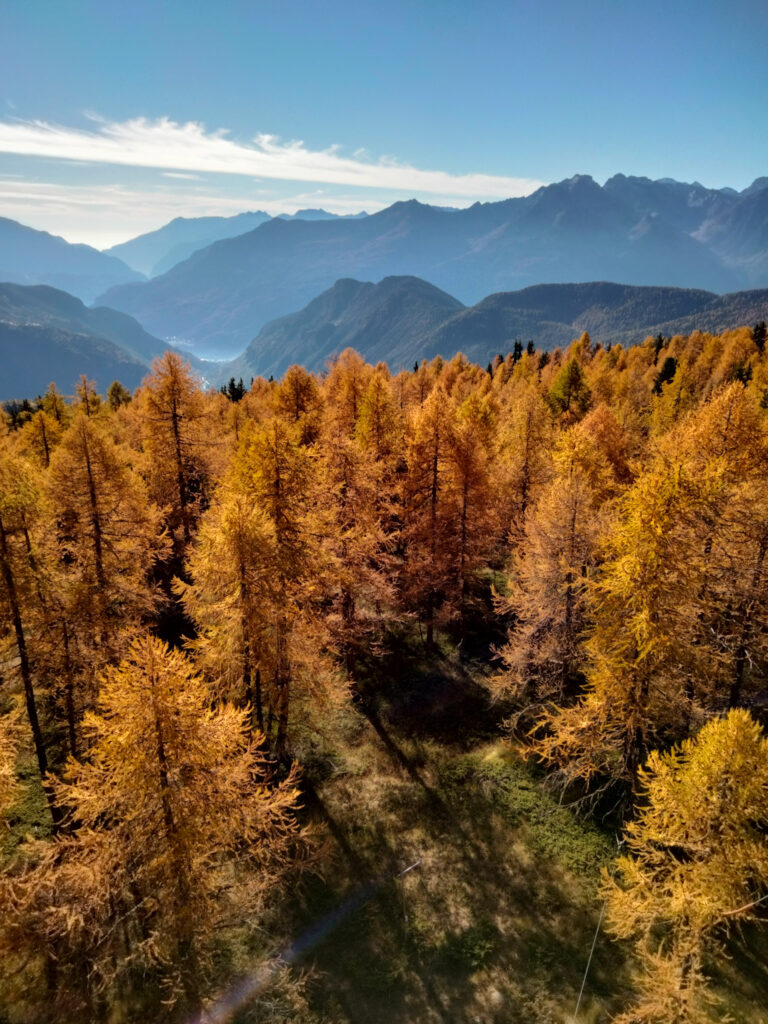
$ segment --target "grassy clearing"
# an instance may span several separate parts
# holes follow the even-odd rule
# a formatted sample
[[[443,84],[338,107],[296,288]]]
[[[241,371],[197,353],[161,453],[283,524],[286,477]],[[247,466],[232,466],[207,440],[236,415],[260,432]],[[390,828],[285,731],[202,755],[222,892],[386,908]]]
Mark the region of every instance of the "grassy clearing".
[[[349,711],[324,753],[333,769],[313,785],[307,797],[311,812],[329,829],[332,845],[324,875],[305,884],[296,905],[294,927],[298,934],[311,923],[320,922],[375,878],[379,885],[370,899],[353,909],[304,958],[314,971],[308,994],[317,1012],[333,1022],[457,1021],[550,1024],[571,1019],[600,908],[595,896],[600,867],[614,856],[613,838],[575,817],[542,788],[531,770],[497,739],[502,709],[492,706],[475,666],[467,666],[445,649],[428,658],[418,651],[398,650],[399,671],[380,686],[374,678],[362,689],[356,711]],[[579,1019],[583,1022],[605,1020],[625,1001],[629,981],[622,951],[606,939],[598,945]],[[416,861],[420,865],[400,879],[394,876]]]
[[[601,868],[616,856],[615,836],[559,805],[533,767],[521,761],[498,737],[505,709],[492,705],[483,681],[484,663],[461,662],[448,643],[432,656],[406,640],[379,664],[368,664],[353,707],[323,729],[323,740],[306,740],[310,763],[307,808],[330,838],[322,876],[304,881],[295,902],[291,933],[312,942],[301,963],[311,969],[307,995],[318,1016],[333,1024],[459,1021],[478,1024],[570,1024],[601,907],[596,893]],[[722,1020],[726,1009],[739,1024],[767,1024],[768,979],[757,931],[732,944],[732,957],[716,976],[716,988],[725,1001],[712,1020]],[[577,1024],[603,1024],[631,1002],[633,963],[629,948],[599,934]],[[419,866],[400,879],[394,876],[417,861]]]

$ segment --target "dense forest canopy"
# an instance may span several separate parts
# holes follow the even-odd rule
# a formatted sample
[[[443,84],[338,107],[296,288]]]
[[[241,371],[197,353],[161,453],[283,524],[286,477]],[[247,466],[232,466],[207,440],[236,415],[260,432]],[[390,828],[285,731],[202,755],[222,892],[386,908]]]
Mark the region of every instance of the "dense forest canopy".
[[[457,354],[394,375],[347,349],[320,375],[292,365],[283,378],[205,392],[179,354],[167,352],[133,395],[115,381],[104,399],[85,376],[71,402],[51,387],[40,402],[10,405],[0,426],[0,806],[10,818],[20,803],[42,793],[36,833],[4,844],[0,882],[3,1016],[8,1020],[192,1020],[228,981],[221,936],[237,928],[259,930],[300,868],[321,856],[322,836],[307,830],[300,788],[306,738],[355,705],[368,661],[385,653],[393,630],[407,630],[430,654],[445,637],[465,656],[484,649],[495,699],[508,708],[504,735],[523,755],[541,765],[570,803],[626,829],[626,851],[603,881],[609,928],[638,945],[638,997],[623,1021],[691,1021],[708,1019],[707,965],[729,925],[754,917],[768,885],[768,743],[761,731],[768,672],[768,361],[765,324],[724,333],[650,338],[637,347],[603,347],[584,334],[563,351],[515,350],[481,368]],[[299,985],[280,975],[264,1019],[299,1019],[306,1009]]]

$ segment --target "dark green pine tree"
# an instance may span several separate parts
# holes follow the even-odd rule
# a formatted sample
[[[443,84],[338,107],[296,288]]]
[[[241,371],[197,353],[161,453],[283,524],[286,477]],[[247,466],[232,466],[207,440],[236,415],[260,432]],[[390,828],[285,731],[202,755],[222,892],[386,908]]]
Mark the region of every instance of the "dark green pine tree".
[[[672,381],[675,376],[677,368],[677,360],[671,356],[667,356],[660,370],[655,379],[653,389],[653,394],[661,395],[663,385]]]
[[[768,331],[765,320],[760,320],[752,329],[752,338],[761,356],[764,353]]]

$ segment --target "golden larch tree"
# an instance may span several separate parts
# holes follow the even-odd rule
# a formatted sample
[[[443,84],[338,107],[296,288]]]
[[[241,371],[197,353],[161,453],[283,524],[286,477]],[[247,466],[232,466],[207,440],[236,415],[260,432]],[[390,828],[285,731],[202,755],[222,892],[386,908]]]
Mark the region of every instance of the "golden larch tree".
[[[211,442],[205,431],[206,407],[200,387],[189,366],[178,353],[168,351],[153,361],[152,372],[144,380],[131,409],[138,418],[145,452],[149,460],[147,470],[151,496],[159,506],[167,509],[166,520],[177,554],[182,552],[191,540],[206,490],[209,476],[206,458]]]
[[[627,1024],[702,1024],[711,1020],[709,1004],[714,1001],[706,986],[706,962],[719,952],[718,940],[733,927],[755,916],[756,909],[768,893],[768,845],[764,836],[768,823],[768,740],[747,711],[739,709],[706,724],[698,735],[666,753],[653,751],[639,774],[641,799],[636,817],[625,830],[627,852],[617,859],[615,877],[604,876],[603,889],[607,901],[609,926],[614,936],[634,939],[642,968],[639,1003],[617,1020]]]
[[[60,814],[48,784],[49,779],[49,755],[40,720],[38,682],[31,645],[39,620],[34,561],[30,557],[31,549],[30,532],[36,520],[40,518],[43,498],[33,466],[12,451],[8,437],[0,435],[0,613],[3,625],[2,635],[4,647],[7,636],[14,647],[23,688],[26,712],[40,775],[44,785],[54,823],[58,825]]]
[[[51,997],[65,1000],[79,995],[85,1009],[116,999],[122,980],[154,979],[178,1018],[199,1012],[205,992],[212,986],[207,943],[235,906],[238,914],[257,912],[275,881],[287,867],[301,832],[294,814],[298,799],[294,773],[278,784],[270,784],[267,767],[246,726],[247,712],[224,702],[212,706],[212,693],[187,656],[148,636],[135,642],[124,662],[104,672],[96,710],[86,715],[89,755],[82,763],[70,759],[65,779],[56,785],[57,798],[69,814],[70,828],[58,841],[28,845],[17,871],[3,883],[8,909],[1,932],[5,949],[24,948],[53,957],[60,967]]]
[[[504,690],[510,692],[524,712],[546,701],[571,702],[581,689],[586,660],[583,644],[589,621],[588,588],[600,562],[600,541],[608,519],[608,503],[615,494],[616,486],[610,463],[582,423],[565,432],[558,440],[553,457],[553,477],[540,492],[527,517],[522,543],[515,550],[507,596],[499,604],[515,618],[506,644],[500,652],[506,668],[496,682]]]

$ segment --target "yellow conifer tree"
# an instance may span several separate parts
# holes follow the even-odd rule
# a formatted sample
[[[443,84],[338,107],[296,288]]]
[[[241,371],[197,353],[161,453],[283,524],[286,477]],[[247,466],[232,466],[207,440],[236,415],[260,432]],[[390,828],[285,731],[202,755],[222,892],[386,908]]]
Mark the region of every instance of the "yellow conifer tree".
[[[57,841],[29,845],[14,876],[5,880],[3,895],[9,909],[1,928],[4,948],[25,947],[54,956],[60,965],[55,996],[66,998],[75,988],[87,1009],[97,1000],[115,1001],[122,978],[143,976],[161,983],[164,1001],[175,1005],[181,1019],[197,1012],[213,979],[208,973],[208,941],[233,900],[240,914],[254,914],[291,858],[291,850],[302,835],[294,814],[298,798],[294,773],[278,785],[269,785],[266,764],[246,729],[246,712],[221,702],[212,708],[211,691],[186,656],[149,637],[135,641],[126,660],[104,673],[96,711],[88,714],[89,755],[85,762],[70,761],[65,779],[56,785],[57,798],[70,814],[70,830]]]
[[[616,937],[635,939],[642,967],[639,1003],[618,1019],[625,1024],[699,1024],[710,1021],[711,993],[706,989],[705,958],[718,952],[717,939],[730,928],[751,917],[768,892],[768,847],[764,835],[768,824],[768,742],[759,726],[744,709],[707,723],[698,735],[665,754],[653,750],[639,776],[642,800],[624,836],[628,852],[618,858],[615,878],[604,877],[609,926]]]

